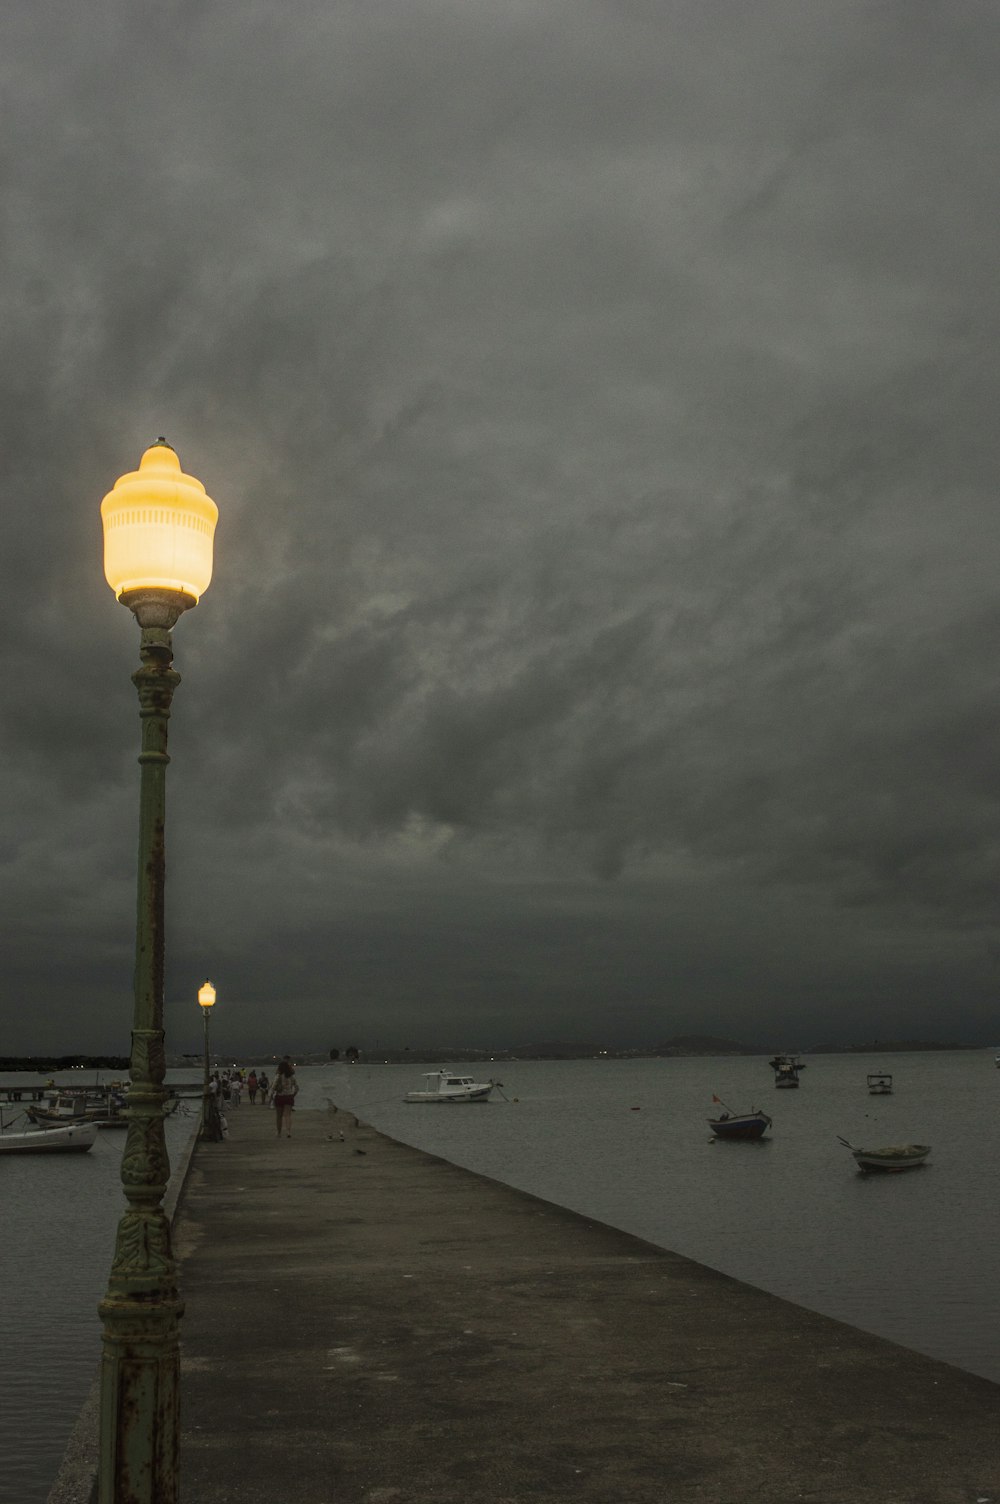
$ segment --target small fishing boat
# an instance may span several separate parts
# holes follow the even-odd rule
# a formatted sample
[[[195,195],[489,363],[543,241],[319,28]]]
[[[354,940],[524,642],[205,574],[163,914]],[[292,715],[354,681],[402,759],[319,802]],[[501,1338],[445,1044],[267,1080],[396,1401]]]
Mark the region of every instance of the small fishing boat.
[[[47,1129],[79,1122],[92,1122],[103,1128],[127,1128],[128,1120],[124,1113],[126,1102],[122,1088],[109,1088],[99,1093],[91,1089],[50,1092],[42,1105],[32,1104],[26,1108],[28,1117],[39,1126]]]
[[[759,1109],[751,1108],[750,1113],[735,1113],[728,1109],[718,1116],[707,1120],[712,1131],[720,1139],[760,1139],[772,1123],[772,1118]],[[723,1108],[727,1105],[713,1095],[713,1102]]]
[[[0,1132],[0,1154],[48,1153],[69,1152],[87,1152],[93,1145],[99,1132],[97,1123],[81,1122],[67,1126],[11,1133],[6,1131]]]
[[[870,1095],[883,1095],[892,1094],[893,1088],[893,1076],[888,1073],[868,1073],[867,1078],[867,1086]]]
[[[410,1103],[452,1103],[485,1102],[500,1083],[493,1080],[486,1082],[477,1082],[470,1076],[464,1076],[442,1070],[425,1073],[424,1078],[428,1084],[426,1089],[407,1092],[403,1101]]]
[[[931,1151],[931,1146],[914,1143],[884,1146],[876,1148],[858,1148],[839,1136],[837,1140],[850,1149],[858,1167],[863,1173],[893,1173],[922,1166]]]
[[[784,1089],[799,1088],[799,1072],[806,1067],[798,1056],[793,1054],[777,1054],[769,1063],[775,1074],[775,1087]]]

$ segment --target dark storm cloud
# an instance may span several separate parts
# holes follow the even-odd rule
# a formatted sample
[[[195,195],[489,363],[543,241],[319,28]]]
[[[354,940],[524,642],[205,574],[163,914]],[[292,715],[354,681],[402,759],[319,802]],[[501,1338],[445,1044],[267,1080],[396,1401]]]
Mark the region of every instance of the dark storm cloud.
[[[0,24],[5,89],[2,452],[4,747],[0,884],[5,906],[4,997],[32,1003],[9,1048],[121,1043],[116,1000],[128,986],[134,834],[134,627],[100,579],[99,499],[160,432],[221,505],[213,588],[174,634],[182,682],[171,728],[168,994],[178,1049],[197,1034],[189,999],[207,969],[230,998],[234,1043],[270,1043],[276,1014],[299,1046],[367,1039],[496,1043],[558,1034],[643,1040],[695,1029],[753,1037],[990,1032],[997,873],[995,283],[998,18],[985,6],[574,2],[129,5],[113,0],[76,12],[39,0],[8,7]]]

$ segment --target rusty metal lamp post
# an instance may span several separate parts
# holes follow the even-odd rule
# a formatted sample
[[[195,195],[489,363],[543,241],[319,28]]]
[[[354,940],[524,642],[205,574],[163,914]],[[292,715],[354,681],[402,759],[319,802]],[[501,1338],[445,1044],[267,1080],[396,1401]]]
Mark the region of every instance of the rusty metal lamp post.
[[[139,668],[132,677],[139,695],[141,734],[140,814],[134,1007],[127,1115],[130,1122],[120,1172],[127,1206],[120,1221],[107,1291],[99,1307],[103,1328],[100,1392],[100,1440],[98,1504],[178,1504],[179,1320],[182,1313],[168,1223],[162,1204],[170,1170],[164,1135],[165,1059],[163,1023],[164,945],[164,842],[167,729],[172,695],[181,678],[173,668],[171,630],[183,611],[195,605],[211,579],[213,542],[218,510],[199,481],[183,473],[176,452],[161,438],[143,453],[138,470],[121,477],[102,503],[105,575],[117,598],[133,612],[141,631]]]

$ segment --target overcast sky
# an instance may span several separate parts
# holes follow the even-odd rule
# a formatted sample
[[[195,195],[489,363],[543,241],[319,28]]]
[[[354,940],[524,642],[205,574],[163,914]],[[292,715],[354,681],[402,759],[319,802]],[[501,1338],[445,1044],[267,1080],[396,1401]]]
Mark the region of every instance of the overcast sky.
[[[2,686],[0,1053],[128,1048],[138,803],[137,628],[102,579],[100,498],[162,433],[220,506],[212,587],[178,626],[168,799],[167,1049],[200,1048],[199,982],[216,982],[215,1039],[235,1050],[435,1045],[449,1051],[560,1039],[631,1045],[696,1031],[783,1047],[903,1036],[995,1043],[1000,1036],[998,221],[1000,7],[981,0],[457,0],[12,0],[2,8]]]

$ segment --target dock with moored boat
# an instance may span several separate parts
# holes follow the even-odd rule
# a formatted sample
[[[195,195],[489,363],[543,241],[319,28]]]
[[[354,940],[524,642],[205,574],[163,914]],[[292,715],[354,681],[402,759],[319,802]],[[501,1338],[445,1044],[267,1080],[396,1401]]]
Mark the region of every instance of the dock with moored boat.
[[[0,1104],[9,1105],[18,1103],[41,1102],[53,1091],[58,1091],[61,1095],[100,1099],[105,1098],[109,1090],[118,1089],[127,1090],[128,1082],[113,1081],[99,1084],[62,1084],[50,1081],[36,1084],[0,1084]],[[195,1081],[167,1082],[165,1088],[170,1098],[202,1098],[204,1090],[203,1079]]]

